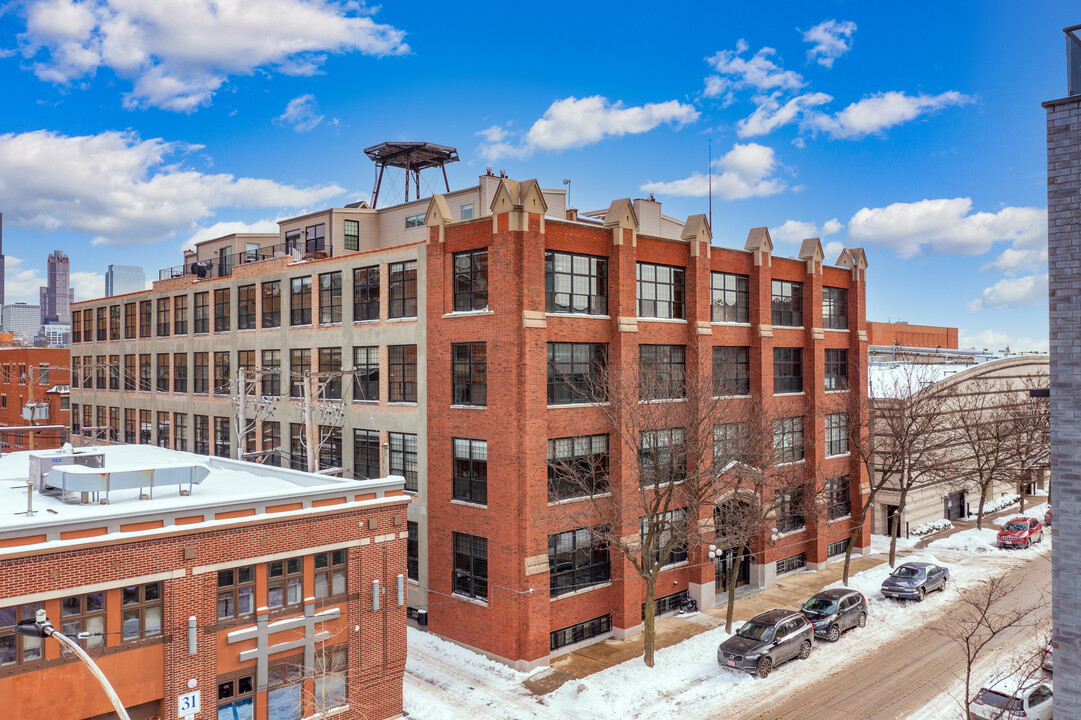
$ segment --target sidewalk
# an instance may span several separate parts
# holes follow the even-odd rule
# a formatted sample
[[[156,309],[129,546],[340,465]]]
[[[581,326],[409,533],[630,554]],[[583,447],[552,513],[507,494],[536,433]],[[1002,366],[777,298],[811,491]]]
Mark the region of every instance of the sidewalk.
[[[533,675],[523,685],[534,694],[541,695],[551,692],[571,680],[584,677],[626,661],[642,657],[644,640],[639,636],[624,640],[610,639],[581,648],[554,659],[549,669]],[[733,622],[737,625],[759,613],[774,608],[796,608],[824,587],[842,579],[843,561],[834,561],[821,571],[797,573],[780,579],[775,586],[743,597],[736,596]],[[656,621],[656,648],[661,649],[678,643],[702,632],[724,625],[727,607],[722,605],[693,615],[662,617]],[[868,569],[884,562],[885,557],[878,555],[852,557],[850,574]]]
[[[523,683],[525,688],[536,695],[546,695],[571,680],[582,678],[605,669],[642,656],[643,641],[640,635],[626,640],[610,639],[581,648],[553,659],[550,669],[532,675]],[[833,561],[820,571],[799,573],[782,578],[773,587],[749,594],[738,593],[734,609],[734,624],[738,625],[757,614],[773,608],[796,608],[824,587],[840,580],[843,573],[843,561]],[[674,645],[702,632],[725,625],[726,605],[722,605],[688,616],[667,616],[656,620],[656,648],[660,649]],[[908,548],[898,547],[899,557],[924,549],[933,541],[976,527],[976,519],[955,520],[953,528],[924,538]],[[851,576],[886,562],[889,553],[853,557],[850,570]],[[1016,505],[985,517],[984,527],[995,527],[992,519],[1019,513]],[[1047,496],[1028,496],[1026,500],[1026,509],[1045,502]]]

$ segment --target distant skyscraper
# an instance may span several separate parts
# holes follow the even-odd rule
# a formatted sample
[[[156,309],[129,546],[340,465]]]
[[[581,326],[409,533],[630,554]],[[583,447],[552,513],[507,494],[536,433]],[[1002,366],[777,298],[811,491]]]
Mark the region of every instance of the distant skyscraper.
[[[24,303],[14,303],[3,306],[2,318],[3,331],[15,333],[16,337],[32,341],[41,331],[41,307]]]
[[[72,299],[72,292],[70,286],[70,263],[68,257],[59,250],[55,250],[48,256],[47,269],[47,285],[40,290],[40,319],[42,325],[51,324],[70,324],[71,318],[70,308]]]
[[[109,265],[105,278],[105,297],[146,290],[145,272],[141,266]]]

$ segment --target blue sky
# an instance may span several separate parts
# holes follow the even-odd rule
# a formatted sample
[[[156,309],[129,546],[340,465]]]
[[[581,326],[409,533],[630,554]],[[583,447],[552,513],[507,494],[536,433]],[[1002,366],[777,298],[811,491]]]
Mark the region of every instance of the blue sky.
[[[654,193],[667,213],[680,218],[707,210],[703,181],[712,144],[714,243],[742,248],[749,227],[769,226],[779,255],[795,254],[801,237],[820,235],[832,262],[842,244],[867,248],[869,319],[958,326],[964,343],[1018,349],[1047,348],[1045,127],[1041,102],[1065,94],[1063,27],[1081,21],[1075,3],[909,3],[903,13],[876,3],[656,3],[512,5],[397,3],[378,7],[334,0],[91,0],[0,3],[0,86],[6,101],[0,120],[0,212],[4,212],[9,300],[36,300],[47,253],[57,247],[70,255],[79,297],[91,297],[109,263],[144,265],[149,276],[180,261],[180,249],[188,240],[271,225],[275,219],[370,196],[374,174],[362,148],[389,139],[422,139],[458,147],[462,162],[448,168],[452,186],[471,185],[487,165],[554,187],[571,178],[571,204],[584,210],[606,207],[613,198]]]

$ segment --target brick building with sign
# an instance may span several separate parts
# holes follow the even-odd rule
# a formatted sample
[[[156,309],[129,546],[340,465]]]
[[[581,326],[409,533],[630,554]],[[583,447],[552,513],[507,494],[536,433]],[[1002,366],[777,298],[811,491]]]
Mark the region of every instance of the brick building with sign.
[[[12,626],[43,608],[55,628],[79,640],[115,688],[133,720],[156,718],[291,720],[324,712],[343,718],[400,718],[406,645],[405,570],[406,504],[401,477],[349,481],[278,468],[257,468],[251,464],[150,447],[112,446],[42,454],[45,472],[36,472],[30,453],[11,453],[0,458],[0,502],[11,511],[25,506],[31,491],[35,515],[8,513],[0,521],[0,692],[6,717],[76,720],[113,716],[107,696],[83,666],[52,640],[17,635]]]

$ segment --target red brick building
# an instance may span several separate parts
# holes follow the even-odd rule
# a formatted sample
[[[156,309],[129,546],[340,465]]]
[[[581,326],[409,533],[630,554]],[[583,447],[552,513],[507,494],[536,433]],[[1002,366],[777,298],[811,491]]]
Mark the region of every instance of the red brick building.
[[[752,229],[743,251],[715,247],[704,215],[692,216],[683,224],[661,215],[659,202],[620,200],[585,222],[548,217],[544,196],[536,181],[504,181],[493,198],[491,217],[455,222],[441,196],[434,197],[427,214],[428,480],[429,592],[459,600],[430,608],[431,630],[525,669],[539,665],[571,645],[613,634],[624,637],[641,631],[643,583],[619,553],[603,554],[609,566],[590,587],[563,595],[552,586],[553,550],[573,528],[552,519],[546,467],[553,440],[587,439],[595,452],[608,453],[608,426],[598,409],[551,396],[553,357],[573,356],[581,345],[590,357],[604,344],[608,365],[635,366],[658,346],[681,364],[679,371],[713,373],[715,348],[729,348],[745,360],[748,399],[759,396],[803,428],[800,440],[807,484],[837,480],[839,507],[859,508],[864,478],[855,454],[827,451],[826,394],[832,392],[866,393],[865,255],[860,249],[844,250],[836,268],[824,264],[820,241],[805,240],[797,260],[774,257],[767,229]],[[849,511],[834,520],[808,520],[806,527],[790,529],[783,544],[761,544],[754,556],[737,559],[744,581],[769,586],[777,575],[820,565],[842,552],[853,527]],[[671,608],[687,593],[705,607],[713,606],[717,571],[703,548],[689,548],[687,559],[673,564],[658,583],[658,613]],[[609,483],[637,483],[636,468],[621,460],[612,441]],[[785,353],[789,386],[779,384],[774,351]],[[585,548],[584,557],[598,557],[597,548]],[[870,543],[865,531],[858,550]]]
[[[895,345],[903,347],[957,349],[959,345],[958,334],[958,329],[939,326],[915,325],[907,323],[894,323],[866,322],[870,345],[883,346],[890,346]]]
[[[111,681],[133,720],[178,719],[179,702],[198,699],[202,709],[189,716],[201,720],[223,717],[262,720],[290,720],[326,711],[336,717],[370,720],[402,717],[402,678],[406,655],[404,586],[407,503],[400,477],[355,481],[190,454],[148,446],[113,446],[79,450],[104,453],[103,470],[52,465],[50,484],[67,483],[67,493],[34,494],[35,516],[8,513],[0,521],[0,691],[5,717],[62,720],[114,717],[105,694],[78,660],[61,653],[57,641],[15,636],[13,624],[43,608],[53,625],[66,634],[89,633],[81,642]],[[9,487],[28,478],[29,453],[11,453],[0,459],[4,508],[25,507],[26,490]]]
[[[0,347],[0,426],[51,425],[70,427],[69,385],[70,381],[70,351],[66,348]],[[58,448],[66,439],[68,433],[57,430],[43,430],[34,434],[34,447],[39,449]],[[30,432],[0,434],[3,451],[29,449]],[[32,403],[36,406],[31,420],[26,406]]]

